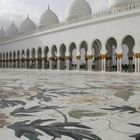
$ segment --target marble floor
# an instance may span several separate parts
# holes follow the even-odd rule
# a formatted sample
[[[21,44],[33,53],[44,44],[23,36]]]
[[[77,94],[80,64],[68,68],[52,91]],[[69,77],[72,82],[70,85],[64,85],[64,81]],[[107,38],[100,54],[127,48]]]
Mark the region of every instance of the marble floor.
[[[140,140],[140,74],[133,73],[105,73],[81,71],[82,72],[74,71],[66,71],[24,70],[4,70],[0,70],[0,140]]]

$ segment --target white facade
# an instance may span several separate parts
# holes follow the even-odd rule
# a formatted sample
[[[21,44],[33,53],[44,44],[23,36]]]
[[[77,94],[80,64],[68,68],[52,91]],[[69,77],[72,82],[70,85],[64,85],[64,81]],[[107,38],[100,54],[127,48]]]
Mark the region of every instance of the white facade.
[[[120,71],[131,71],[140,72],[140,32],[139,28],[140,22],[140,13],[139,0],[137,0],[136,6],[129,0],[128,0],[126,5],[126,0],[125,0],[125,4],[123,4],[120,12],[120,5],[115,7],[115,10],[111,8],[109,10],[94,14],[90,14],[86,8],[85,10],[85,16],[82,12],[83,17],[81,17],[79,12],[79,18],[73,14],[72,17],[75,17],[67,21],[70,16],[69,13],[74,13],[69,11],[65,22],[61,23],[54,23],[41,27],[39,27],[34,31],[22,33],[1,39],[0,44],[1,64],[0,62],[2,68],[39,68],[62,69],[79,69],[81,68],[89,70],[106,71],[111,71],[115,70]],[[84,55],[85,61],[84,66],[80,60],[84,58],[81,54],[82,47],[85,51]],[[76,49],[76,67],[73,61],[75,57],[72,52]],[[47,23],[50,23],[51,17],[49,17]],[[126,50],[129,52],[127,54],[122,50]],[[79,2],[86,0],[78,0]],[[69,8],[74,10],[75,8]],[[125,47],[128,49],[123,49]],[[89,8],[88,6],[85,7]]]

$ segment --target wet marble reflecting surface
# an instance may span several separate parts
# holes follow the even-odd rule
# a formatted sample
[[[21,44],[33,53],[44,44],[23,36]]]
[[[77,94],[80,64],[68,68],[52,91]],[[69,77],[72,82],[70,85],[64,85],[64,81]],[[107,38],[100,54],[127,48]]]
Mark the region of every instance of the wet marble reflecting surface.
[[[69,71],[60,71],[30,70],[0,70],[0,139],[13,140],[47,140],[71,140],[113,140],[124,140],[135,140],[140,134],[140,74],[114,73],[105,73]]]

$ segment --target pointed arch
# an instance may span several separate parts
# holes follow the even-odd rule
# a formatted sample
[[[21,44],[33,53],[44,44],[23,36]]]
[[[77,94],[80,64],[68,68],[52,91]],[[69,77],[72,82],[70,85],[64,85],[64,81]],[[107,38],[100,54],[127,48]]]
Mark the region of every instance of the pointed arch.
[[[92,44],[92,49],[93,59],[94,57],[92,64],[92,69],[96,71],[101,71],[101,60],[100,59],[101,55],[101,51],[100,53],[102,46],[101,41],[99,39],[95,39]]]
[[[86,41],[82,41],[80,44],[80,49],[79,47],[80,53],[80,69],[85,69],[86,71],[88,66],[87,63],[87,55],[88,47],[88,43]]]
[[[123,71],[133,72],[135,68],[134,61],[133,57],[134,59],[134,54],[133,50],[135,45],[135,41],[133,37],[130,35],[128,35],[124,37],[122,41],[122,47],[123,53],[122,51],[123,55],[122,62],[122,67]]]
[[[77,47],[75,43],[73,42],[71,43],[70,44],[68,49],[69,51],[70,61],[71,59],[70,64],[70,70],[75,69],[76,69],[77,64],[76,55],[77,51]]]
[[[117,71],[117,60],[116,56],[117,42],[115,38],[111,37],[106,41],[106,51],[107,49],[106,57],[107,55],[106,60],[106,70],[109,71]]]

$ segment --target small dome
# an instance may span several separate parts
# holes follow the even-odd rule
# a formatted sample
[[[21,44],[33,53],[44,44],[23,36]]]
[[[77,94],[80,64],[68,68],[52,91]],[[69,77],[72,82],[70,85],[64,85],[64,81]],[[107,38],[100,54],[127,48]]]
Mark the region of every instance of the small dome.
[[[36,26],[34,22],[27,16],[27,18],[21,23],[20,28],[20,32],[28,32],[36,30]]]
[[[1,27],[0,32],[0,39],[3,39],[5,36],[5,32],[3,28],[4,27]]]
[[[66,20],[71,20],[82,17],[89,16],[93,13],[92,12],[91,8],[89,4],[86,0],[71,0],[71,2],[67,9],[66,10]]]
[[[9,37],[17,35],[19,33],[18,29],[14,23],[14,22],[8,27],[7,32],[7,36],[11,36]]]
[[[137,4],[140,0],[109,0],[109,6],[110,8],[117,7],[123,5],[132,4],[133,3]]]
[[[56,14],[52,11],[51,11],[49,7],[48,8],[41,16],[40,21],[40,26],[49,26],[57,24],[59,24],[59,20]]]

